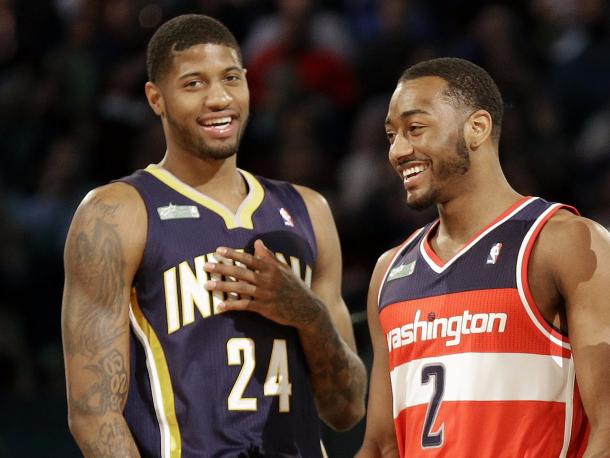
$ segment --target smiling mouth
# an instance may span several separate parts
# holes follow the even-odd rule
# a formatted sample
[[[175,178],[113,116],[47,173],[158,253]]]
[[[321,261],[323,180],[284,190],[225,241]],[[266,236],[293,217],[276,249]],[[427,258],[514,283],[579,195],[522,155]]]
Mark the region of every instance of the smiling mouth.
[[[403,170],[402,173],[403,179],[407,180],[416,176],[428,169],[429,165],[417,165],[415,166],[409,167]]]
[[[225,127],[227,127],[232,123],[232,119],[230,116],[226,116],[220,118],[212,119],[202,122],[203,127],[208,127],[221,129]]]

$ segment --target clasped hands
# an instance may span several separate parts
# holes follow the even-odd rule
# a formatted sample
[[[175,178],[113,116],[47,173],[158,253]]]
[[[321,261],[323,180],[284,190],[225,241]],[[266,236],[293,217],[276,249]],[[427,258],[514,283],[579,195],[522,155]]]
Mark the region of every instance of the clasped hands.
[[[208,280],[204,286],[209,291],[227,293],[227,300],[218,305],[222,311],[237,310],[246,310],[256,312],[277,323],[298,328],[310,324],[318,314],[321,304],[302,280],[296,276],[289,266],[279,261],[260,239],[254,242],[254,255],[224,247],[219,247],[216,252],[220,257],[234,261],[231,263],[206,263],[203,268],[206,272],[220,276],[221,280]]]

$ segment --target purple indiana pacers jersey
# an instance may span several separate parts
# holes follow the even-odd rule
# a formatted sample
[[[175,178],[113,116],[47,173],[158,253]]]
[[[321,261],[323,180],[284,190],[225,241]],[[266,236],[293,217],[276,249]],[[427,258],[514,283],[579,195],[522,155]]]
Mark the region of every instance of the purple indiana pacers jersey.
[[[135,187],[145,202],[148,218],[148,234],[142,262],[135,276],[130,311],[131,333],[131,379],[125,417],[143,457],[188,458],[285,457],[321,458],[320,428],[304,355],[295,329],[277,324],[253,312],[219,312],[217,304],[226,299],[224,293],[210,293],[202,287],[207,280],[217,278],[203,271],[204,262],[221,262],[214,257],[215,248],[222,246],[253,252],[253,242],[259,238],[306,283],[311,284],[312,267],[316,257],[316,243],[311,221],[301,196],[290,184],[256,177],[244,171],[240,171],[248,186],[248,194],[235,215],[221,204],[182,182],[163,168],[152,165],[121,180]]]
[[[438,226],[438,220],[418,231],[399,248],[384,277],[379,297],[379,318],[387,339],[395,428],[401,457],[534,457],[539,458],[580,457],[586,447],[588,424],[578,392],[569,340],[543,318],[535,303],[530,289],[528,267],[534,244],[545,223],[561,208],[573,208],[530,197],[519,201],[477,234],[452,258],[444,262],[436,256],[428,241]]]

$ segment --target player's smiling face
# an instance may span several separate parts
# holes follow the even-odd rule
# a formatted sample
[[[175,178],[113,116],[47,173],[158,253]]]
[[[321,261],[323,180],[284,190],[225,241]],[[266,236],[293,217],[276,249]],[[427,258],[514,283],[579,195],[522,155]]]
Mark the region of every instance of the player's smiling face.
[[[213,159],[225,159],[236,153],[249,116],[249,92],[243,67],[235,50],[227,46],[216,44],[199,44],[173,54],[173,63],[161,86],[164,102],[164,109],[168,145],[199,157]]]
[[[411,208],[422,209],[431,205],[445,202],[458,187],[453,185],[469,170],[470,164],[469,153],[463,136],[464,113],[449,103],[448,97],[444,93],[447,84],[443,79],[436,77],[423,77],[400,82],[391,99],[386,120],[386,132],[390,143],[389,156],[390,162],[403,181],[404,187],[407,193],[407,203]]]

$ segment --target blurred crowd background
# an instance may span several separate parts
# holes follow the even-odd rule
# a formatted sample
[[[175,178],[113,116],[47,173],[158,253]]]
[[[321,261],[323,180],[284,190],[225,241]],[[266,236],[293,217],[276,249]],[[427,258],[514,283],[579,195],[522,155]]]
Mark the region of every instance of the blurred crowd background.
[[[370,364],[370,346],[363,312],[370,273],[378,256],[435,216],[434,210],[417,213],[406,209],[401,181],[389,167],[383,123],[390,95],[403,68],[420,60],[438,56],[466,57],[485,67],[498,82],[507,104],[500,154],[508,178],[519,192],[576,205],[584,215],[610,227],[610,9],[606,0],[198,0],[0,0],[0,453],[0,457],[79,457],[67,428],[60,330],[60,309],[63,280],[62,251],[67,229],[76,206],[89,189],[161,159],[165,148],[160,122],[153,116],[144,96],[146,43],[160,22],[182,13],[205,13],[220,19],[232,29],[242,46],[252,97],[252,117],[238,156],[238,165],[255,173],[310,186],[322,192],[331,204],[341,237],[344,259],[344,295],[353,315],[361,355]],[[362,440],[363,422],[353,432],[339,435],[325,432],[331,458],[352,456]]]

